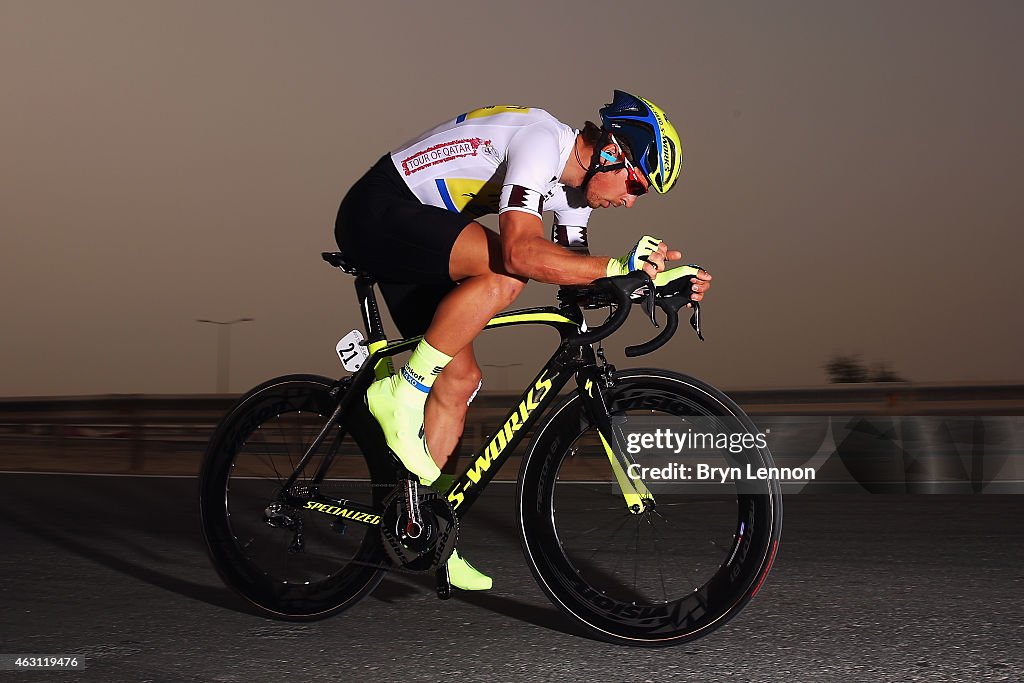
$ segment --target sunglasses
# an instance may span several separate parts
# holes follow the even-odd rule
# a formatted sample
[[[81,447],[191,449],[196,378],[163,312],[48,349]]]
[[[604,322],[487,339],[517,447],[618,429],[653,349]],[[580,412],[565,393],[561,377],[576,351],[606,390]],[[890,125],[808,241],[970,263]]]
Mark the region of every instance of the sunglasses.
[[[641,180],[641,175],[637,168],[627,159],[620,143],[615,139],[614,135],[610,135],[611,141],[618,147],[621,160],[627,172],[626,187],[627,192],[632,195],[638,197],[643,195],[647,192],[648,188]]]

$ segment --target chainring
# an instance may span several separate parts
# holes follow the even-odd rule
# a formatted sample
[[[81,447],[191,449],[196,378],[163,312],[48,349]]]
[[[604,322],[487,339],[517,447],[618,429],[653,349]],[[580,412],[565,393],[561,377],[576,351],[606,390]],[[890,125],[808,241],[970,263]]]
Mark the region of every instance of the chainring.
[[[406,498],[400,485],[384,501],[385,506],[380,525],[380,532],[385,550],[392,561],[407,571],[424,572],[435,570],[448,560],[456,545],[458,533],[458,519],[449,502],[435,491],[423,486],[419,488],[418,498],[423,528],[421,534],[415,539],[407,537],[404,532],[408,517]]]

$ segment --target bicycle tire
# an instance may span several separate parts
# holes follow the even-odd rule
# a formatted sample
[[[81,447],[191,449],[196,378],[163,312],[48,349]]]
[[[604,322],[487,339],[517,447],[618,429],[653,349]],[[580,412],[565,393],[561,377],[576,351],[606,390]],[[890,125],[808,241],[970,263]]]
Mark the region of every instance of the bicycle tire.
[[[208,444],[200,475],[199,497],[203,532],[213,564],[227,585],[258,608],[282,619],[305,620],[324,618],[356,604],[379,584],[388,563],[376,526],[364,526],[303,509],[289,509],[288,514],[302,519],[303,551],[289,552],[294,540],[293,530],[270,527],[262,516],[303,453],[330,416],[341,397],[330,393],[336,381],[315,375],[287,375],[263,383],[243,396],[223,419]],[[350,499],[372,499],[377,506],[390,487],[374,485],[395,483],[394,470],[374,463],[358,449],[344,451],[339,426],[333,425],[297,484],[306,482],[330,448],[337,449],[320,490]]]
[[[596,638],[619,644],[654,647],[681,644],[706,635],[736,615],[758,591],[770,569],[780,539],[782,516],[781,489],[775,479],[724,495],[672,494],[671,484],[655,494],[655,513],[630,514],[616,488],[608,460],[594,434],[596,430],[578,393],[573,393],[557,406],[537,432],[521,468],[517,497],[521,541],[532,573],[549,599]],[[755,434],[753,423],[731,399],[709,385],[685,375],[658,370],[631,370],[612,374],[614,386],[606,391],[606,401],[612,416],[655,413],[684,421],[699,418],[734,421]],[[767,444],[737,456],[759,467],[774,467]],[[659,542],[658,527],[677,537],[675,543]],[[617,571],[623,563],[633,562],[632,587],[627,572]],[[689,538],[703,538],[705,525],[710,546],[690,542]],[[599,507],[579,509],[583,498]],[[635,528],[632,552],[628,536],[631,526]],[[627,537],[624,547],[617,540],[625,528]],[[654,537],[650,545],[643,535]],[[667,572],[663,555],[669,557]]]

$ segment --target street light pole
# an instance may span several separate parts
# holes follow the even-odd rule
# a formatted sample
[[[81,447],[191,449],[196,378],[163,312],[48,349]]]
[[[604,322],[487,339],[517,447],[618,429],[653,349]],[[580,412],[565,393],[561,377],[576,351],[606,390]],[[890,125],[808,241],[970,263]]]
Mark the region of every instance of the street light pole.
[[[220,321],[204,319],[196,319],[200,323],[214,324],[218,326],[218,334],[217,393],[228,393],[229,389],[230,357],[230,334],[231,326],[238,323],[253,321],[253,318],[246,317],[228,321]]]

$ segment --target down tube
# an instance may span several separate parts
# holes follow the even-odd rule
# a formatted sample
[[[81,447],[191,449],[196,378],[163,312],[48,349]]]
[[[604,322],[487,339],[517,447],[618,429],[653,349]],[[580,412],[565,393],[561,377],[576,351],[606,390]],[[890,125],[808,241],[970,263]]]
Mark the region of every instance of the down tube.
[[[463,517],[539,417],[545,413],[550,403],[557,398],[561,389],[575,372],[575,368],[564,368],[556,371],[550,370],[550,361],[521,397],[519,403],[506,417],[489,441],[475,454],[469,467],[450,487],[446,495],[459,518]]]

